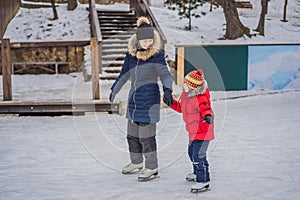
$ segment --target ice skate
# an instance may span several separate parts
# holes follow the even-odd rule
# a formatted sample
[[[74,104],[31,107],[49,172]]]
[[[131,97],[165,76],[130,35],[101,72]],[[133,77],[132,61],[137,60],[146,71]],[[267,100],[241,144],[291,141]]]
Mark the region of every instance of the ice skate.
[[[194,173],[190,173],[186,175],[186,180],[189,181],[196,181],[196,175]]]
[[[144,163],[136,164],[131,163],[127,165],[122,169],[122,173],[124,174],[128,174],[133,173],[137,171],[142,170],[143,166],[143,164]]]
[[[210,190],[209,187],[209,182],[203,183],[198,182],[196,183],[195,184],[191,186],[191,192],[194,193],[209,191]]]
[[[139,175],[138,178],[139,181],[147,181],[152,179],[160,177],[158,175],[158,168],[152,170],[150,169],[145,168],[147,169],[142,170]]]

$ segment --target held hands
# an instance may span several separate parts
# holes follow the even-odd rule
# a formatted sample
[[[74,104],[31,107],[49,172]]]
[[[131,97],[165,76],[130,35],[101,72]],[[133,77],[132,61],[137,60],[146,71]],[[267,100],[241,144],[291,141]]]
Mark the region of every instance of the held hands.
[[[203,120],[203,122],[205,122],[209,124],[213,124],[213,117],[210,115],[206,115]]]
[[[163,99],[164,103],[168,105],[169,106],[171,106],[174,102],[172,94],[172,90],[168,88],[167,87],[164,91],[164,95]]]
[[[109,96],[109,100],[112,104],[115,98],[116,94],[117,93],[115,93],[112,91]]]

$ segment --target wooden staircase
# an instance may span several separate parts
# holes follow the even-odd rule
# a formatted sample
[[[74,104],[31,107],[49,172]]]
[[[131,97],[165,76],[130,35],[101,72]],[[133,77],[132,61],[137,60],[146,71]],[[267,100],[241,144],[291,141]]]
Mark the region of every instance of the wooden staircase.
[[[136,29],[136,22],[137,18],[136,14],[132,11],[103,11],[99,10],[97,12],[100,25],[101,29],[102,39],[103,39],[102,44],[102,74],[100,74],[100,79],[105,80],[112,80],[116,79],[120,72],[123,64],[125,55],[128,49],[128,42],[131,36],[135,33]]]

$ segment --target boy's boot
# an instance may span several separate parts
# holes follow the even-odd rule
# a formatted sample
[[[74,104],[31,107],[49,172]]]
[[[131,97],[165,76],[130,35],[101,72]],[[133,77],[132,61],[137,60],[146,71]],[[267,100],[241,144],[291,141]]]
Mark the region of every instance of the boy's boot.
[[[196,175],[194,173],[190,173],[186,175],[186,180],[189,181],[196,181]]]

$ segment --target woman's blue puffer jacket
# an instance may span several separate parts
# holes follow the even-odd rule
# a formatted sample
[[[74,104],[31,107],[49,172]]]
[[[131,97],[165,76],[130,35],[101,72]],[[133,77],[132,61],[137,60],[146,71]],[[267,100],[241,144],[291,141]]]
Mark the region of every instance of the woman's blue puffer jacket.
[[[160,39],[158,34],[155,30],[154,42],[151,48],[144,51],[136,51],[136,35],[134,34],[131,38],[128,44],[129,52],[126,54],[124,63],[120,74],[110,89],[117,94],[130,77],[131,79],[131,87],[128,98],[128,103],[126,117],[128,119],[136,122],[155,123],[159,121],[160,117],[160,93],[158,83],[158,77],[160,78],[164,89],[169,88],[172,90],[172,79],[165,60],[163,52],[159,51],[160,45]]]

